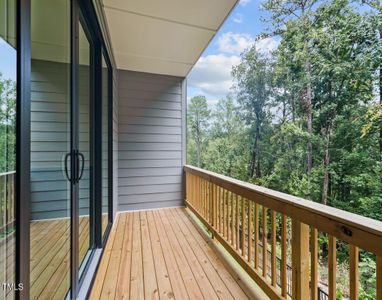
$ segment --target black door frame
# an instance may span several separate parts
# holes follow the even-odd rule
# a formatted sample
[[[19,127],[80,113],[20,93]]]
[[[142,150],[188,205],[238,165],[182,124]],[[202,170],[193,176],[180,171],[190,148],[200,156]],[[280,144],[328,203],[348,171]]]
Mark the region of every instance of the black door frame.
[[[31,139],[30,135],[31,107],[31,0],[16,0],[16,18],[17,68],[16,131],[16,196],[15,206],[16,242],[15,282],[23,284],[23,288],[15,291],[16,299],[29,299],[30,289],[30,202],[31,198],[30,183],[30,155]],[[78,98],[78,70],[79,54],[78,35],[80,12],[93,32],[95,40],[94,55],[94,84],[95,88],[94,101],[95,105],[93,117],[96,121],[102,114],[102,87],[100,83],[102,79],[102,71],[101,56],[103,52],[108,68],[108,93],[109,97],[108,122],[109,178],[109,222],[104,237],[102,237],[101,219],[102,215],[102,130],[97,130],[97,124],[103,124],[99,122],[94,122],[93,134],[94,148],[93,166],[95,167],[95,175],[93,183],[95,187],[93,195],[94,203],[93,221],[95,239],[93,245],[98,248],[102,248],[105,244],[111,228],[113,207],[113,144],[112,140],[113,134],[113,96],[112,87],[113,83],[112,68],[106,45],[92,0],[66,0],[71,2],[71,15],[70,19],[71,33],[71,110],[75,109],[75,102]],[[78,222],[79,210],[77,198],[78,192],[78,184],[71,184],[71,264],[70,268],[71,276],[71,299],[76,297],[82,282],[78,275]],[[78,129],[76,125],[78,121],[76,114],[71,113],[71,149],[78,149]],[[78,159],[71,159],[71,177],[77,179],[79,163]],[[77,157],[79,153],[71,153],[72,158]]]

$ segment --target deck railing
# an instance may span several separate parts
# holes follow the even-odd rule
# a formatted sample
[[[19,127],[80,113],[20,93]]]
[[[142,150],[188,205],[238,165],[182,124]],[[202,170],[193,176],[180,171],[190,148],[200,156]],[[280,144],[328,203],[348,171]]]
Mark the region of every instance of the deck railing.
[[[328,299],[336,300],[337,239],[349,244],[349,289],[350,299],[358,299],[359,291],[359,248],[376,254],[376,281],[377,299],[382,300],[382,222],[381,222],[272,190],[247,183],[191,166],[185,166],[186,182],[186,204],[211,232],[213,237],[222,244],[225,248],[271,299],[286,299],[288,295],[287,248],[287,218],[291,219],[291,237],[292,299],[318,299],[318,232],[326,233],[328,237]],[[270,272],[267,271],[268,255],[270,255]],[[260,245],[264,245],[270,251],[261,251]],[[282,255],[278,266],[277,251]],[[279,275],[281,284],[277,283]]]
[[[14,186],[15,182],[15,172],[0,173],[0,237],[2,236],[13,228],[15,219],[15,212],[14,208],[15,202],[15,190]]]

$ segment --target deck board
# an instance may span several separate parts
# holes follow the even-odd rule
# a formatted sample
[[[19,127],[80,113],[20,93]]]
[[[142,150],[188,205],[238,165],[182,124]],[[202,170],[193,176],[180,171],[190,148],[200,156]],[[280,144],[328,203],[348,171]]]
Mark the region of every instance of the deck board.
[[[69,219],[54,219],[50,220],[31,221],[30,234],[31,238],[30,245],[30,253],[31,257],[30,264],[30,276],[31,280],[30,299],[63,299],[68,290],[70,282],[69,274],[70,260],[70,226]],[[0,253],[3,253],[0,258],[0,265],[2,269],[0,273],[0,280],[5,281],[4,276],[4,269],[8,273],[7,278],[11,278],[14,268],[14,235],[12,235],[6,244],[3,238],[0,242]],[[81,217],[79,224],[80,226],[80,259],[82,259],[86,254],[89,243],[89,229],[87,217]],[[4,299],[4,293],[0,293],[0,299]]]
[[[244,299],[248,299],[246,294],[206,239],[202,236],[189,217],[188,212],[183,208],[173,208],[147,211],[120,213],[112,229],[111,234],[101,261],[89,299]],[[114,288],[114,292],[110,293],[110,287]],[[112,253],[118,253],[115,257]]]

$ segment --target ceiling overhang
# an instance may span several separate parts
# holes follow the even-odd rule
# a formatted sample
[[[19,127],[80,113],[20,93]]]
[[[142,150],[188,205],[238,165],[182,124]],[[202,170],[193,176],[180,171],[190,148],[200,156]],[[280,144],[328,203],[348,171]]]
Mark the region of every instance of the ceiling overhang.
[[[103,0],[103,7],[105,12],[114,58],[119,69],[177,76],[186,76],[233,8],[239,0]]]

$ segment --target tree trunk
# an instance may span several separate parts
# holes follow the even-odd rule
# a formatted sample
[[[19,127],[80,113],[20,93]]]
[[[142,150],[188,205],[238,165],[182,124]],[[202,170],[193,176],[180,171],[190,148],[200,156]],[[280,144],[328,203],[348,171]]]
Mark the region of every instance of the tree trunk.
[[[200,167],[201,155],[200,151],[201,153],[200,139],[198,135],[197,142],[197,167],[201,168]]]
[[[197,167],[199,167],[200,169],[201,163],[201,136],[200,125],[199,118],[197,115],[196,122],[196,134],[197,152]]]
[[[257,153],[256,155],[257,159],[256,170],[256,178],[260,178],[261,177],[261,173],[260,156],[259,142],[260,140],[260,126],[257,126],[256,133],[256,149]]]
[[[330,139],[330,133],[331,129],[329,124],[325,129],[325,133],[324,137],[325,141],[324,157],[323,162],[324,174],[323,179],[322,200],[321,199],[322,204],[327,205],[329,186],[329,172],[328,168],[330,163],[330,155],[329,151]]]
[[[307,172],[309,178],[312,170],[313,162],[312,138],[312,96],[311,79],[311,75],[310,62],[308,58],[305,61],[305,70],[307,74],[307,82],[305,100],[305,108],[307,123],[308,138],[307,147]]]
[[[256,173],[256,178],[260,178],[261,176],[261,171],[260,166],[261,168],[260,159],[260,151],[259,147],[260,133],[260,125],[258,120],[256,120],[256,127],[255,138],[252,151],[252,156],[251,160],[249,174],[251,179]]]

